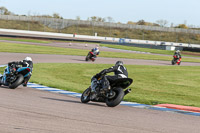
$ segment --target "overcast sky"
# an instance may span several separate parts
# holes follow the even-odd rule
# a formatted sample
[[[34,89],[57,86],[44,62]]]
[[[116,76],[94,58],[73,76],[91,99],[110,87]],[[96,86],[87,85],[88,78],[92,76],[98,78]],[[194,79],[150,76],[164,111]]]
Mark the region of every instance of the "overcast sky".
[[[130,21],[136,22],[143,19],[148,22],[155,22],[158,20],[167,20],[170,26],[171,22],[175,25],[180,24],[195,25],[196,27],[200,27],[200,0],[0,0],[0,6],[4,6],[10,11],[16,14],[20,15],[24,14],[29,15],[27,14],[36,15],[36,14],[43,15],[52,15],[53,13],[57,13],[61,16],[66,19],[76,19],[77,16],[80,16],[81,20],[87,20],[88,17],[95,16],[101,17],[103,18],[108,16],[113,18],[115,22],[119,22],[126,23]]]

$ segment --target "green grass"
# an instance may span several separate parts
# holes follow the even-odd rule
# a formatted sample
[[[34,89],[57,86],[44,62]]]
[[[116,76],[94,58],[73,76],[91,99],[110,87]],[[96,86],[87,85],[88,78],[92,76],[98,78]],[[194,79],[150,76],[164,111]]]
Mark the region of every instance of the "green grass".
[[[1,46],[0,52],[4,52],[19,53],[28,53],[45,54],[51,54],[68,55],[86,55],[88,51],[87,50],[83,50],[67,48],[54,47],[46,46],[33,45],[23,44],[10,43],[0,42],[0,48]]]
[[[155,105],[153,104],[167,103],[192,106],[200,107],[200,83],[199,85],[200,77],[199,75],[200,71],[200,67],[198,66],[154,66],[132,65],[126,65],[129,73],[129,77],[134,79],[133,83],[130,87],[132,90],[132,92],[126,96],[124,100],[129,101],[141,103]],[[111,65],[105,64],[78,64],[64,63],[54,64],[44,63],[42,64],[35,64],[34,66],[33,75],[30,81],[36,83],[65,90],[68,90],[77,92],[82,93],[90,84],[91,77],[102,70],[111,67]],[[2,73],[3,68],[0,68]]]
[[[145,48],[139,47],[127,46],[121,45],[105,44],[100,44],[100,46],[111,48],[120,49],[134,51],[148,52],[157,54],[172,55],[173,55],[175,51],[163,50],[157,49]],[[198,56],[192,55],[194,53],[198,53],[199,52],[195,52],[183,51],[189,53],[187,54],[182,54],[182,55],[190,57],[200,57]],[[191,54],[191,55],[187,55],[190,54]]]
[[[100,46],[108,47],[111,48],[120,49],[127,50],[136,51],[147,52],[159,54],[173,55],[174,53],[174,51],[163,50],[155,49],[146,48],[136,47],[128,46],[120,45],[106,44],[100,44]]]
[[[132,89],[132,93],[126,96],[125,100],[129,101],[142,103],[149,104],[168,103],[184,105],[196,106],[200,107],[200,83],[199,85],[200,77],[199,75],[200,71],[200,67],[170,66],[152,66],[130,65],[126,65],[129,73],[129,77],[134,79],[134,83],[129,87]],[[65,64],[35,64],[34,69],[33,75],[31,81],[41,84],[66,90],[75,91],[81,93],[90,85],[90,81],[92,76],[104,69],[111,67],[111,65],[99,64]]]
[[[51,41],[47,40],[49,41],[45,40],[32,39],[18,38],[12,38],[4,37],[0,37],[0,40],[4,40],[13,41],[28,42],[37,43],[51,43]]]
[[[45,54],[49,54],[68,55],[73,55],[86,56],[88,52],[88,50],[77,49],[67,48],[63,48],[46,46],[30,45],[26,44],[22,44],[10,43],[0,42],[0,52],[4,52],[21,53],[28,53]],[[169,61],[173,58],[168,56],[163,56],[146,54],[128,53],[109,52],[105,52],[101,51],[100,56],[101,57],[121,58],[138,59],[157,60],[164,60]],[[189,62],[200,62],[200,59],[184,58],[183,57],[182,61]]]

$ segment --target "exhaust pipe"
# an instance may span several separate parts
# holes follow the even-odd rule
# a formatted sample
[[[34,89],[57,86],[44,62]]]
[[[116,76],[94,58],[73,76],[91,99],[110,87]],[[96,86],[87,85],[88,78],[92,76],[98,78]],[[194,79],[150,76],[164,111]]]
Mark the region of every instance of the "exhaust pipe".
[[[129,87],[128,89],[124,91],[124,95],[126,95],[131,92],[131,89]]]

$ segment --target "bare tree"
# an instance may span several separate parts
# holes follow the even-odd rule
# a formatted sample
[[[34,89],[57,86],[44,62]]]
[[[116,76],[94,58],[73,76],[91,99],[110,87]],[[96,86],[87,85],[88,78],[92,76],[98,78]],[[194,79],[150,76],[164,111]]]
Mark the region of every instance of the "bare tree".
[[[96,16],[92,16],[91,19],[91,21],[97,21],[97,17]]]
[[[168,21],[166,20],[160,19],[162,20],[158,20],[155,22],[161,26],[161,27],[165,27],[168,23]]]
[[[107,17],[108,22],[111,22],[109,23],[114,22],[114,19],[111,17]]]
[[[51,16],[53,16],[53,18],[63,19],[63,17],[62,17],[57,13],[55,13]]]
[[[141,25],[146,25],[146,22],[142,19],[143,20],[139,20],[136,24]]]
[[[97,20],[99,22],[105,22],[105,18],[98,17]]]
[[[78,16],[77,15],[76,20],[81,20],[80,16]]]

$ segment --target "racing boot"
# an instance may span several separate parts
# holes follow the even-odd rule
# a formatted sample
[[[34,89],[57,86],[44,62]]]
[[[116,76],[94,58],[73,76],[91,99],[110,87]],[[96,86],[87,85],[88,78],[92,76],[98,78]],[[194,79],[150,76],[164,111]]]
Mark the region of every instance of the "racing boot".
[[[26,80],[23,84],[24,87],[27,87],[27,83]]]
[[[24,80],[23,85],[25,87],[27,87],[28,79],[29,81],[30,77],[26,77]]]

